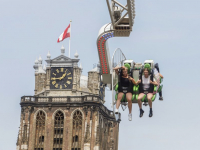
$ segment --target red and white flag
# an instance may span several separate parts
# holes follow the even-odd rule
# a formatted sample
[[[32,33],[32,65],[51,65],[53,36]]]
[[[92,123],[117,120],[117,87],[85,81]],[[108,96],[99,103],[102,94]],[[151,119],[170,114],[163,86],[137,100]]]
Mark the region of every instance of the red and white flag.
[[[59,37],[57,41],[58,43],[62,41],[66,38],[70,37],[71,28],[70,27],[70,23],[67,28],[65,30]]]

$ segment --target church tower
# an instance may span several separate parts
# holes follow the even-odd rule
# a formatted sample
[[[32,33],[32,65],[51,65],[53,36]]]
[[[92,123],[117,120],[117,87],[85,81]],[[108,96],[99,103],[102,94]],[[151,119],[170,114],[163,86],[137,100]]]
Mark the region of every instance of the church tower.
[[[35,73],[35,88],[33,96],[22,96],[20,103],[21,107],[20,124],[17,142],[17,150],[118,150],[118,143],[119,121],[116,121],[113,112],[107,109],[103,104],[105,101],[105,88],[101,83],[99,67],[98,65],[90,71],[88,72],[88,76],[82,76],[82,66],[78,65],[79,61],[78,57],[79,57],[78,53],[75,54],[73,59],[65,56],[65,48],[61,47],[61,55],[53,59],[51,59],[50,53],[47,54],[46,67],[44,64],[41,56],[36,60],[34,65]]]

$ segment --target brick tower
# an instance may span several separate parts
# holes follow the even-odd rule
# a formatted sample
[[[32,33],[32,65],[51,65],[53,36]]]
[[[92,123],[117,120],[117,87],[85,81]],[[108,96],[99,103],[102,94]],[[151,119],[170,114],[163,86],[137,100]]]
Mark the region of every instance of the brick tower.
[[[119,121],[115,120],[113,112],[109,110],[103,105],[105,96],[105,89],[100,80],[100,74],[98,66],[88,72],[88,77],[82,75],[82,65],[78,66],[79,59],[77,53],[75,54],[73,59],[64,55],[65,51],[64,46],[61,49],[61,55],[53,59],[51,59],[50,53],[47,54],[46,67],[42,65],[42,60],[41,56],[35,62],[34,68],[35,70],[35,92],[34,96],[25,96],[21,97],[20,106],[21,104],[20,126],[17,141],[17,150],[118,150],[118,143]]]

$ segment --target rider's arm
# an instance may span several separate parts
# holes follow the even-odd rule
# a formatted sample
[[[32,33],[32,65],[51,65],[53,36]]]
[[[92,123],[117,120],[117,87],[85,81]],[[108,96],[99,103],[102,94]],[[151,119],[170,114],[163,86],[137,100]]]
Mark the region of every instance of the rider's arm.
[[[137,86],[140,82],[141,84],[141,80],[138,80],[136,83]]]
[[[159,76],[162,78],[164,78],[162,74],[159,73]]]
[[[118,75],[119,74],[118,69],[123,68],[125,67],[124,66],[120,67],[116,67],[112,69],[115,70],[116,74]]]
[[[155,79],[153,79],[153,83],[150,79],[150,83],[157,86],[158,84]]]
[[[132,81],[133,84],[137,85],[137,84],[133,78],[129,76],[129,80]]]
[[[121,67],[117,67],[113,68],[113,70],[117,70],[121,68],[122,68],[122,69],[126,67],[123,66]]]

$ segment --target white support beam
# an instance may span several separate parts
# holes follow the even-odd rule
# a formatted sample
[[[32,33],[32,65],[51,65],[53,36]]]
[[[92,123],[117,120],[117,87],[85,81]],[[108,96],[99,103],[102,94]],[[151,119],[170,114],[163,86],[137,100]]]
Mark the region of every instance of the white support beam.
[[[125,10],[124,7],[121,11],[121,13]],[[127,8],[128,5],[124,6]]]
[[[107,4],[110,16],[112,24],[114,24],[114,20],[111,7],[110,6],[109,0],[105,0],[107,1]]]
[[[114,0],[112,1],[116,3],[124,9],[128,11],[128,8],[127,8],[118,2]]]
[[[126,12],[123,17],[122,17],[113,25],[115,26],[119,24],[122,19],[124,19],[124,17],[129,13],[127,12]]]

